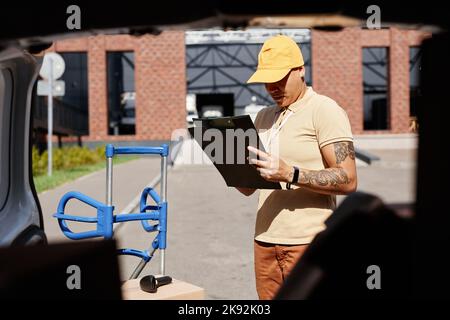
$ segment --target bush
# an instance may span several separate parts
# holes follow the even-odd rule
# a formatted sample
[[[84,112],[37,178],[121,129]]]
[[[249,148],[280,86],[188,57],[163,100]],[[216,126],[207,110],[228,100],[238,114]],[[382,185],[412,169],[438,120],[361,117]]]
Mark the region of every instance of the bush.
[[[44,154],[40,155],[39,152],[36,147],[33,146],[32,151],[32,169],[33,175],[40,175],[44,173],[47,166],[43,167],[42,159]],[[45,163],[47,162],[47,158],[45,154]]]
[[[91,150],[86,147],[66,147],[53,149],[53,155],[52,162],[54,170],[59,170],[70,169],[84,165],[94,164],[105,160],[104,152],[105,148],[104,146],[100,146],[92,150]],[[41,175],[47,172],[48,153],[45,150],[41,155],[33,145],[32,152],[32,168],[34,176]]]

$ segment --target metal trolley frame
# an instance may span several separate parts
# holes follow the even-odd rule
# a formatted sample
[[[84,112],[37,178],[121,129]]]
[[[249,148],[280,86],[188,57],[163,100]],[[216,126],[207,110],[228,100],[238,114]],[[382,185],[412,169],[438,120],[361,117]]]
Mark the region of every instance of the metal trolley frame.
[[[130,279],[138,278],[140,274],[146,265],[152,258],[156,250],[160,249],[160,274],[165,275],[165,255],[167,235],[167,159],[169,151],[169,147],[166,143],[158,147],[145,147],[141,146],[131,147],[118,147],[108,144],[105,149],[106,161],[106,204],[96,200],[79,192],[73,191],[66,193],[61,199],[58,206],[57,211],[53,216],[57,219],[60,227],[65,236],[73,240],[77,240],[100,237],[107,239],[112,239],[114,231],[113,224],[131,221],[141,221],[143,228],[146,232],[157,232],[157,234],[148,250],[126,249],[119,249],[117,254],[135,256],[142,259],[130,277]],[[136,154],[161,155],[161,177],[160,190],[161,198],[153,188],[148,187],[144,189],[141,195],[139,206],[139,213],[114,214],[114,209],[112,196],[113,190],[113,157],[122,154]],[[97,217],[90,217],[71,215],[65,214],[65,208],[69,200],[76,199],[83,202],[88,205],[94,207],[97,211]],[[66,222],[68,221],[96,224],[96,230],[81,232],[72,232]],[[148,195],[154,202],[154,204],[147,204]],[[156,224],[151,224],[150,221],[157,222]]]

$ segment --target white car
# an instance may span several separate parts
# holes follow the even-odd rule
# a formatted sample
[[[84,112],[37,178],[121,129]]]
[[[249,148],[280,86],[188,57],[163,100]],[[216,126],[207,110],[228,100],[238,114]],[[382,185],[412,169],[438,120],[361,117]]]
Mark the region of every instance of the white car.
[[[122,95],[121,104],[122,116],[120,122],[121,125],[126,126],[135,126],[135,92],[124,92]]]
[[[202,107],[202,118],[213,117],[222,117],[224,113],[223,106],[217,105],[206,105]]]

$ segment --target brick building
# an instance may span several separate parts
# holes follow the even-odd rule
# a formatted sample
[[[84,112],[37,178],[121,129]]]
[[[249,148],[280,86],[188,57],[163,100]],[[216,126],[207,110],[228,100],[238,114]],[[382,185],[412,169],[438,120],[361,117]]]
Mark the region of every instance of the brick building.
[[[80,131],[84,142],[127,141],[125,142],[169,140],[174,129],[186,127],[186,94],[192,90],[189,72],[191,58],[185,33],[181,31],[166,31],[158,35],[148,35],[137,37],[125,35],[102,35],[56,42],[48,51],[55,51],[71,59],[76,57],[77,63],[84,66],[84,80],[70,80],[66,85],[68,104],[85,104],[85,108],[78,106],[85,115],[86,128]],[[308,31],[308,39],[305,43],[308,53],[309,82],[317,92],[327,95],[334,99],[347,111],[355,135],[374,134],[399,134],[411,132],[411,118],[415,112],[411,111],[412,97],[416,95],[417,78],[414,74],[421,41],[430,35],[421,31],[392,28],[376,30],[356,28],[344,28],[343,30],[330,32],[315,30]],[[121,120],[113,121],[115,112],[126,105],[126,97],[133,99],[132,130],[125,130],[126,126],[117,125]],[[240,85],[240,91],[252,89],[244,84],[244,80],[255,65],[249,65],[243,62],[245,70],[241,78],[219,71],[235,83],[213,89],[217,92],[222,92],[234,86],[234,93]],[[70,102],[70,90],[84,85],[85,96],[79,94]],[[254,47],[249,53],[255,57],[262,43],[253,43]],[[263,94],[263,89],[260,85],[250,92]],[[231,67],[235,68],[232,55],[228,53]],[[222,69],[217,65],[207,67],[213,70]],[[73,141],[73,137],[65,137],[62,141]],[[201,92],[208,91],[208,87],[202,87]],[[74,118],[66,115],[68,123]],[[126,92],[133,92],[133,96],[127,96]],[[222,55],[228,54],[222,49]],[[70,64],[65,70],[70,70]]]
[[[312,31],[312,47],[313,57],[312,70],[315,90],[333,98],[348,112],[354,134],[385,133],[408,133],[410,122],[410,84],[411,48],[419,47],[423,39],[429,35],[422,32],[409,30],[400,30],[395,28],[376,30],[365,30],[357,28],[347,28],[340,32],[332,32]],[[386,48],[387,56],[387,75],[388,125],[386,130],[364,130],[364,104],[363,53],[365,48]]]

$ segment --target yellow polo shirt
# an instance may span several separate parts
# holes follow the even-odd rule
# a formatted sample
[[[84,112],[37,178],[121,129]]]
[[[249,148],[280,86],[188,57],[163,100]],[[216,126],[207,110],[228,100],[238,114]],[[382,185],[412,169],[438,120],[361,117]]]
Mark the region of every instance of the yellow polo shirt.
[[[261,110],[255,120],[255,126],[267,151],[278,156],[290,165],[297,165],[300,169],[320,170],[328,167],[322,157],[320,149],[328,144],[340,141],[353,141],[350,123],[346,113],[335,101],[328,97],[316,93],[311,87],[308,87],[303,97],[289,106],[287,110],[283,113],[281,108],[277,106],[268,107]],[[324,222],[336,207],[336,196],[319,194],[294,185],[292,190],[286,190],[285,183],[281,183],[283,190],[260,190],[255,230],[255,239],[263,242],[279,244],[309,244],[316,234],[325,228]],[[275,134],[281,123],[282,125],[277,134]],[[269,137],[273,137],[269,144]]]

